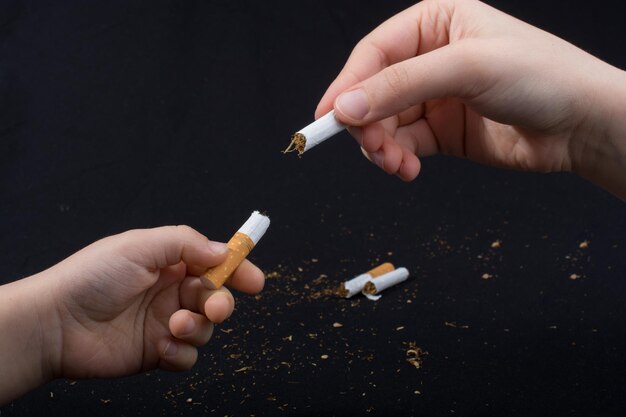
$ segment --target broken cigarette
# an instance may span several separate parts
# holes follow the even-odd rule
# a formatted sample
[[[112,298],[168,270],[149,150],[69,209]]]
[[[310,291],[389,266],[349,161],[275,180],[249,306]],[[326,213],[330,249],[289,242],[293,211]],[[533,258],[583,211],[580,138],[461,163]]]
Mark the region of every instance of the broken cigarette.
[[[378,277],[377,279],[366,282],[362,291],[362,292],[369,300],[378,300],[381,296],[377,295],[384,290],[408,279],[409,272],[406,268],[402,267]]]
[[[310,149],[333,136],[343,130],[346,126],[340,123],[335,117],[335,111],[333,110],[312,123],[301,130],[293,134],[289,145],[282,153],[288,153],[297,151],[299,156]]]
[[[250,252],[259,241],[270,225],[270,219],[266,216],[254,211],[249,218],[227,243],[228,253],[227,259],[221,264],[210,268],[202,275],[201,279],[204,285],[209,289],[214,290],[220,288]]]
[[[362,291],[366,283],[371,280],[394,270],[394,265],[388,262],[380,265],[364,273],[359,275],[348,281],[341,283],[338,290],[338,294],[342,297],[346,298],[350,298]]]

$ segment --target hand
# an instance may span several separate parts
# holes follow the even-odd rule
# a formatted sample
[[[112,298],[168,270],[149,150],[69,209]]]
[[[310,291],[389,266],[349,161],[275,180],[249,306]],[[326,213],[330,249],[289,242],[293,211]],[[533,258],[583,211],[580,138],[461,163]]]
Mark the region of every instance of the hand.
[[[197,358],[197,347],[206,344],[213,333],[213,323],[220,323],[230,316],[234,307],[233,295],[225,288],[213,291],[206,290],[198,277],[208,268],[226,259],[226,246],[212,241],[185,225],[132,231],[100,240],[39,275],[5,286],[5,294],[23,304],[37,307],[37,312],[22,325],[29,329],[32,345],[41,345],[41,377],[44,381],[56,377],[85,378],[128,375],[158,367],[169,370],[185,370],[193,366]],[[262,289],[264,282],[263,273],[246,259],[226,284],[246,293],[257,293]],[[0,404],[2,400],[3,383],[0,381]],[[6,352],[0,352],[3,365]],[[28,372],[14,372],[21,377]]]
[[[425,0],[388,20],[363,39],[354,49],[345,66],[321,100],[316,111],[316,118],[335,108],[338,120],[351,126],[350,131],[360,144],[368,158],[385,171],[408,181],[414,179],[420,171],[419,157],[441,153],[466,158],[494,166],[544,172],[573,170],[626,197],[626,145],[624,141],[626,126],[615,114],[626,96],[626,78],[623,72],[595,58],[565,41],[474,0]]]

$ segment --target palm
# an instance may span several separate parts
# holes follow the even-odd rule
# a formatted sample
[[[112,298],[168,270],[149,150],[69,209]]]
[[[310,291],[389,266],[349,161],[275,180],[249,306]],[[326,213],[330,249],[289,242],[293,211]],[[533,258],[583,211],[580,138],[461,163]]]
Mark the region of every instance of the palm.
[[[109,377],[129,374],[156,367],[159,361],[159,354],[156,347],[158,340],[169,335],[168,321],[171,315],[181,308],[179,300],[180,284],[186,273],[186,268],[182,265],[170,267],[154,272],[143,270],[137,278],[137,265],[128,265],[122,274],[116,269],[116,280],[105,274],[85,280],[73,289],[65,303],[71,320],[67,320],[63,343],[67,348],[63,350],[62,367],[66,377]]]
[[[487,118],[456,100],[450,100],[445,105],[437,107],[431,115],[427,115],[428,122],[439,141],[439,148],[445,153],[470,159],[476,162],[499,167],[504,167],[528,171],[541,171],[546,172],[563,170],[567,153],[567,140],[561,135],[552,135],[541,133],[535,133],[509,125],[496,122]]]
[[[484,164],[515,169],[547,172],[568,169],[567,146],[568,141],[565,134],[534,133],[511,125],[496,122],[480,114],[457,99],[443,99],[426,103],[419,115],[426,123],[419,124],[414,121],[407,126],[399,126],[398,118],[394,118],[394,134],[408,128],[412,130],[410,137],[417,138],[414,151],[422,156],[440,152],[447,155],[466,158]]]

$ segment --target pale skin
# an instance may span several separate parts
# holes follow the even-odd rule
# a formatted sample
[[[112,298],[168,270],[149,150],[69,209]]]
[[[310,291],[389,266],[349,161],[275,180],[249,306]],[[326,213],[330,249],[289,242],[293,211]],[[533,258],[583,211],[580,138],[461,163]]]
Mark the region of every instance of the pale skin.
[[[476,0],[425,0],[389,19],[358,43],[341,72],[327,90],[316,109],[316,119],[334,108],[338,119],[346,124],[368,158],[386,172],[407,181],[415,179],[420,171],[420,158],[440,153],[499,167],[542,172],[572,171],[626,200],[626,73],[592,56],[562,39],[516,19]]]
[[[5,403],[54,378],[102,378],[124,376],[156,368],[174,371],[190,369],[197,361],[197,348],[207,343],[213,332],[214,324],[223,322],[233,313],[235,299],[226,287],[211,291],[204,288],[199,277],[209,267],[220,263],[226,259],[226,244],[211,241],[197,231],[185,226],[169,226],[153,229],[135,230],[103,239],[85,248],[46,271],[0,287],[0,405]],[[264,284],[264,276],[260,269],[245,259],[227,282],[229,287],[251,294],[260,293]]]

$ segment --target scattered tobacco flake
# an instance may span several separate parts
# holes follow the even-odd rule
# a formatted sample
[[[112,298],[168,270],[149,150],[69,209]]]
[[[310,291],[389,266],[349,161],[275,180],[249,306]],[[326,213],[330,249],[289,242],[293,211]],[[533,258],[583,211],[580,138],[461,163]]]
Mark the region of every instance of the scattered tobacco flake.
[[[423,362],[424,358],[423,357],[428,355],[428,352],[424,351],[421,347],[417,346],[415,342],[408,342],[408,348],[406,351],[406,361],[417,369],[421,369]]]
[[[280,278],[280,273],[276,271],[274,271],[267,273],[266,276],[267,279],[273,279]]]
[[[458,328],[467,329],[470,327],[467,325],[459,325],[455,322],[452,322],[444,321],[444,325],[447,327]]]

